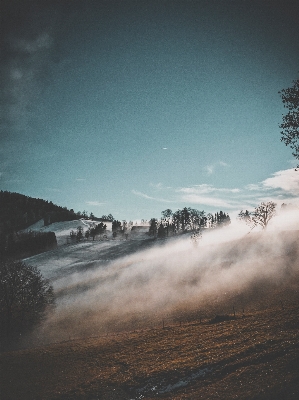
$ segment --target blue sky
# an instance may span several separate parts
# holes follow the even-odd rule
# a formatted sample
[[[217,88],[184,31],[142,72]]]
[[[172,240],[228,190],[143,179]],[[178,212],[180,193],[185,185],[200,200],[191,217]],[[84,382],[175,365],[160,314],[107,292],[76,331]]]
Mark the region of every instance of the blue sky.
[[[170,208],[174,211],[185,206],[212,212],[220,209],[232,214],[243,208],[250,208],[265,200],[296,202],[299,192],[291,150],[281,143],[279,125],[284,110],[278,91],[289,86],[299,76],[299,7],[295,1],[174,1],[27,1],[21,2],[4,0],[1,25],[3,33],[1,64],[0,189],[45,199],[76,210],[92,212],[98,216],[111,213],[118,219],[147,219],[160,216],[162,210]]]

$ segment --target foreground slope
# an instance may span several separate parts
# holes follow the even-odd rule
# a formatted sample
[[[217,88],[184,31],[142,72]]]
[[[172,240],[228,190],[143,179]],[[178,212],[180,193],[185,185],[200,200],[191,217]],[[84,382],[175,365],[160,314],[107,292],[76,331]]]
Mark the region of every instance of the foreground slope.
[[[176,400],[189,399],[263,399],[280,400],[297,399],[299,392],[299,306],[298,298],[299,281],[298,276],[289,285],[268,291],[259,300],[248,305],[248,309],[222,318],[173,322],[158,328],[79,340],[73,340],[34,349],[5,353],[0,356],[1,372],[1,399],[48,399],[99,399],[103,400],[150,399],[159,398]]]

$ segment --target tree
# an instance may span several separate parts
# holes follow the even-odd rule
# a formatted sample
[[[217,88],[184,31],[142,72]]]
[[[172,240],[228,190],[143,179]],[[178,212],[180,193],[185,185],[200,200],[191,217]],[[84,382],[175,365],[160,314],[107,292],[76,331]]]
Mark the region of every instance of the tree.
[[[173,213],[172,218],[172,222],[173,232],[174,232],[178,233],[180,229],[181,214],[180,210],[177,210],[177,211]]]
[[[259,206],[258,205],[252,213],[250,213],[246,210],[245,212],[241,211],[238,216],[238,219],[242,220],[253,229],[254,228],[259,225],[263,228],[261,229],[266,229],[269,222],[275,215],[276,213],[276,204],[271,201],[266,203],[262,202]]]
[[[182,230],[183,232],[187,230],[191,223],[191,217],[190,208],[184,207],[181,211],[181,224]]]
[[[102,222],[98,223],[100,224],[93,224],[93,226],[89,229],[90,235],[93,239],[93,241],[95,240],[95,236],[99,234],[103,234],[106,231],[107,225]]]
[[[152,236],[156,237],[157,231],[158,222],[156,218],[151,218],[150,222],[149,233]]]
[[[80,243],[81,239],[83,239],[84,235],[82,234],[84,234],[84,230],[83,227],[79,226],[77,228],[77,232],[76,237],[78,243],[79,241]]]
[[[212,213],[208,213],[207,215],[207,219],[206,222],[207,228],[214,228],[216,227],[216,223],[214,217]]]
[[[216,219],[217,227],[220,227],[229,225],[231,222],[229,215],[222,211],[216,213]]]
[[[113,215],[110,213],[109,215],[108,213],[107,220],[111,222],[115,219],[114,218]]]
[[[201,228],[201,227],[203,223],[203,219],[205,215],[205,213],[204,211],[200,211],[196,209],[189,208],[190,215],[191,229],[192,231],[196,231]]]
[[[37,324],[42,318],[49,305],[54,304],[54,298],[53,289],[48,280],[44,279],[41,273],[36,267],[30,266],[21,261],[2,261],[0,264],[0,334],[2,339],[13,339],[20,336],[20,334],[29,330]]]
[[[299,80],[295,80],[297,81],[293,81],[293,86],[289,88],[283,90],[279,92],[282,98],[283,103],[285,108],[289,110],[287,114],[283,115],[283,122],[278,126],[282,129],[281,134],[282,135],[281,140],[282,141],[293,150],[293,156],[299,161],[299,142],[298,144],[299,136]]]
[[[169,228],[170,220],[172,216],[172,211],[171,209],[167,209],[161,212],[163,221],[166,225],[166,231],[168,237],[169,234]]]
[[[157,236],[160,238],[164,238],[166,234],[164,226],[162,222],[159,225],[157,232]]]
[[[83,210],[82,214],[82,218],[87,219],[88,219],[88,214],[86,210]]]
[[[241,221],[246,222],[244,223],[249,224],[251,223],[251,219],[250,214],[248,210],[245,210],[245,213],[242,209],[238,215],[237,219],[239,219]]]
[[[113,220],[112,225],[113,238],[114,237],[116,237],[118,233],[121,233],[122,231],[122,224],[121,222],[117,220]]]
[[[101,219],[107,221],[113,222],[114,220],[114,218],[112,214],[108,214],[108,216],[106,215],[102,215]]]

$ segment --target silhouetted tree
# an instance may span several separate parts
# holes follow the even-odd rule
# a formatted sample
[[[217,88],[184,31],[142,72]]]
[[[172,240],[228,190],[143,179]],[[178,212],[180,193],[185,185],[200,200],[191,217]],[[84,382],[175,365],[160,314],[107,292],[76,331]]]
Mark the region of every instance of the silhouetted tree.
[[[299,142],[298,144],[299,136],[299,80],[295,80],[297,81],[293,81],[293,86],[289,88],[281,90],[280,95],[281,95],[284,107],[288,109],[288,113],[283,116],[283,122],[278,126],[282,129],[281,134],[282,135],[281,140],[282,141],[293,150],[293,156],[299,161]]]
[[[190,208],[184,207],[181,211],[181,228],[183,232],[188,229],[189,226],[191,226],[191,217]]]
[[[215,218],[214,217],[212,213],[208,213],[207,216],[207,220],[206,222],[207,228],[215,228],[216,226]]]
[[[239,219],[241,221],[245,222],[246,224],[250,224],[251,218],[250,214],[248,210],[245,210],[245,213],[242,209],[236,218]]]
[[[172,215],[172,211],[171,209],[167,209],[161,212],[162,216],[163,223],[164,223],[166,227],[166,231],[167,237],[169,234],[169,228],[170,222]]]
[[[107,214],[109,215],[104,215],[100,218],[103,220],[113,222],[114,220],[114,218],[112,214]]]
[[[200,211],[196,209],[189,208],[190,218],[190,226],[192,231],[198,231],[204,224],[203,219],[205,215],[205,213],[204,211]]]
[[[217,212],[215,216],[216,226],[219,227],[226,226],[230,224],[231,222],[229,215],[222,211],[218,212],[220,213]]]
[[[30,329],[41,320],[48,306],[54,303],[53,289],[48,280],[44,279],[41,273],[36,267],[30,266],[21,261],[2,261],[0,264],[0,332],[2,340],[18,338],[21,333]]]
[[[157,232],[157,236],[160,238],[164,238],[166,234],[165,229],[162,222],[159,225]]]
[[[77,242],[80,242],[83,237],[84,232],[83,227],[79,226],[78,228],[77,226],[77,232],[76,236]]]
[[[113,220],[112,223],[112,227],[113,237],[114,237],[118,236],[116,235],[122,232],[122,224],[121,222],[117,220]]]
[[[105,233],[107,226],[107,225],[102,222],[98,223],[100,224],[95,225],[95,224],[89,229],[90,235],[93,239],[94,240],[96,235]]]
[[[149,234],[152,236],[156,237],[157,233],[158,222],[156,218],[151,218],[150,223],[149,230]]]
[[[175,232],[179,232],[180,228],[181,220],[181,214],[180,210],[177,210],[177,211],[173,213],[172,218],[172,223],[173,231]]]
[[[267,203],[263,202],[258,206],[256,207],[254,211],[250,213],[246,210],[246,212],[241,211],[238,216],[238,218],[244,221],[252,229],[259,225],[263,228],[261,229],[266,229],[269,222],[275,215],[276,213],[276,204],[271,201]]]

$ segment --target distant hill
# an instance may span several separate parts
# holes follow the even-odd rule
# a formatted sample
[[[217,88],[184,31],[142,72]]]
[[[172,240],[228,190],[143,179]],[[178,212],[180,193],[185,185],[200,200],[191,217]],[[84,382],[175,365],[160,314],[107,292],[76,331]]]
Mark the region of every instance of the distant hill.
[[[0,256],[18,258],[29,256],[36,254],[55,248],[57,244],[55,233],[51,232],[20,232],[36,223],[38,221],[43,221],[43,225],[48,225],[54,222],[67,221],[78,219],[79,214],[76,214],[73,210],[69,210],[65,207],[58,206],[48,201],[30,197],[17,193],[13,193],[6,191],[0,191]]]
[[[54,222],[67,221],[78,219],[78,215],[72,210],[54,204],[50,201],[43,200],[38,198],[34,198],[17,193],[14,193],[6,191],[0,191],[0,234],[6,234],[15,232],[28,227],[40,220],[43,219],[46,226]]]

